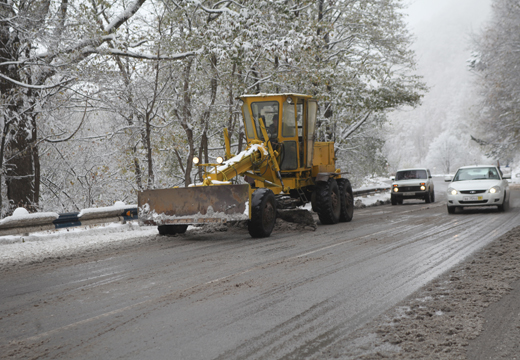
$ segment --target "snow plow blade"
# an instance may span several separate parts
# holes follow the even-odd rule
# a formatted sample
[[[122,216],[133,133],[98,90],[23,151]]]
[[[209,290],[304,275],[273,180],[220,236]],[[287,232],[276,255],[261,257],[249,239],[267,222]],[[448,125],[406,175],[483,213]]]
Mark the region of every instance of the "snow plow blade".
[[[144,225],[191,224],[222,223],[227,221],[246,220],[250,218],[249,204],[250,200],[250,187],[247,183],[242,185],[225,185],[147,190],[138,193],[139,222]]]

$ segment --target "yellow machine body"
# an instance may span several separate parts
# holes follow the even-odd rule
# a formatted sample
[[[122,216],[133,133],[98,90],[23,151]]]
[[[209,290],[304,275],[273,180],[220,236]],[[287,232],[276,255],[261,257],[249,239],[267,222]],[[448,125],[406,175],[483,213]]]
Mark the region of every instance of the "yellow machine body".
[[[316,100],[307,95],[295,94],[258,94],[256,95],[244,95],[239,98],[243,103],[242,110],[247,146],[245,150],[235,155],[231,153],[229,140],[225,129],[226,160],[219,164],[197,164],[204,167],[204,182],[183,188],[142,191],[139,195],[138,202],[141,223],[150,225],[210,223],[229,220],[250,219],[252,215],[249,207],[254,191],[263,188],[271,190],[274,195],[287,195],[302,204],[311,201],[312,193],[317,182],[341,178],[340,170],[335,168],[334,142],[315,142],[318,104]],[[239,185],[232,184],[236,177],[243,177],[248,183]]]

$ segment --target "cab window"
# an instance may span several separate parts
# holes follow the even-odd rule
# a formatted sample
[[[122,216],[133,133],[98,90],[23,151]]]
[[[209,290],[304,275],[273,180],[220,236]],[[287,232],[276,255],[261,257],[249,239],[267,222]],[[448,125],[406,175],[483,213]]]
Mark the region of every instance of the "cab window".
[[[277,137],[278,131],[279,102],[275,101],[265,101],[263,102],[255,102],[251,104],[251,108],[256,131],[258,138],[264,140],[260,127],[259,119],[261,118],[263,121],[270,138],[271,137]]]
[[[297,105],[297,114],[296,118],[297,118],[298,132],[298,136],[300,139],[303,135],[303,105],[304,105],[302,100],[300,100]]]
[[[282,129],[282,137],[292,137],[296,136],[296,113],[295,104],[285,101],[283,105]]]
[[[251,139],[256,137],[255,136],[255,135],[252,122],[251,121],[250,112],[249,114],[249,109],[246,103],[245,102],[242,106],[242,110],[245,121],[247,137]]]

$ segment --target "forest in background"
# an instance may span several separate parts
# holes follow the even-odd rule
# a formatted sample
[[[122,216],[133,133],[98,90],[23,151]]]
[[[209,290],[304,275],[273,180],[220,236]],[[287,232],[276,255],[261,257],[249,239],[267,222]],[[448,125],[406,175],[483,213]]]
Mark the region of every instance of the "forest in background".
[[[102,0],[0,0],[0,112],[2,139],[0,145],[1,172],[0,176],[2,217],[21,205],[31,210],[63,212],[113,204],[117,200],[135,203],[137,190],[189,185],[200,176],[191,161],[193,154],[207,162],[223,154],[223,129],[228,128],[234,153],[240,151],[244,145],[243,129],[236,97],[242,94],[290,92],[310,94],[319,99],[318,140],[335,142],[338,167],[347,170],[354,181],[368,174],[386,171],[386,160],[380,151],[383,145],[382,128],[388,112],[403,105],[416,106],[426,87],[413,72],[415,62],[400,0],[277,0],[255,1],[141,0],[109,2]]]
[[[428,89],[433,95],[437,90],[417,75],[411,34],[407,31],[404,0],[274,0],[256,1],[142,0],[109,2],[96,0],[0,0],[0,205],[2,218],[21,205],[32,211],[73,211],[94,206],[106,206],[120,200],[135,204],[137,190],[188,185],[201,176],[191,162],[193,154],[207,162],[224,153],[223,129],[227,127],[235,154],[245,146],[237,95],[258,93],[291,92],[310,94],[319,99],[318,141],[335,141],[338,166],[343,169],[356,187],[366,175],[390,173],[399,167],[430,166],[437,173],[453,172],[459,166],[475,162],[493,162],[499,158],[502,164],[519,162],[519,60],[520,8],[514,0],[493,0],[492,15],[484,28],[472,34],[472,41],[444,41],[447,52],[460,57],[462,48],[472,47],[473,52],[464,71],[473,74],[473,82],[464,82],[437,57],[436,66],[427,67],[433,78],[447,77],[454,92],[446,92],[412,112]],[[449,31],[454,23],[442,22],[437,25]],[[443,33],[428,33],[430,39]]]
[[[469,62],[470,69],[476,75],[476,87],[480,100],[475,109],[474,133],[472,133],[472,139],[482,147],[490,157],[504,160],[502,164],[518,162],[520,166],[520,2],[512,0],[493,0],[491,19],[475,40],[473,45],[474,51]]]
[[[416,13],[410,28],[414,35],[413,49],[418,59],[417,73],[422,75],[429,89],[417,108],[404,107],[388,115],[389,121],[384,125],[385,139],[384,154],[387,158],[390,172],[398,168],[421,166],[429,167],[434,174],[454,173],[460,166],[476,164],[498,164],[518,168],[520,164],[518,104],[520,84],[518,66],[520,62],[518,47],[520,16],[518,3],[510,0],[441,0],[418,2],[412,10]]]

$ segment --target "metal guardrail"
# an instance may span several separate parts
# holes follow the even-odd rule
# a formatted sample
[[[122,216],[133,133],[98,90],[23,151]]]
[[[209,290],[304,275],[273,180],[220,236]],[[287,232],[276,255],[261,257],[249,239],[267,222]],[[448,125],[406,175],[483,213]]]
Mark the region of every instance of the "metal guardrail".
[[[35,219],[21,219],[0,225],[0,236],[21,234],[49,230],[54,230],[64,228],[98,224],[120,222],[124,223],[127,221],[138,219],[138,214],[137,207],[128,207],[130,208],[109,209],[96,212],[82,214],[78,212],[72,213],[67,213],[59,214],[59,218],[51,218],[51,217]]]
[[[34,232],[60,229],[64,228],[107,223],[125,222],[138,219],[138,211],[137,207],[128,207],[130,208],[108,209],[99,209],[102,211],[82,214],[78,212],[59,214],[58,218],[51,217],[34,219],[22,219],[4,224],[0,224],[0,236],[23,234]],[[373,194],[390,190],[390,187],[375,188],[358,190],[353,191],[353,196],[360,196]]]

